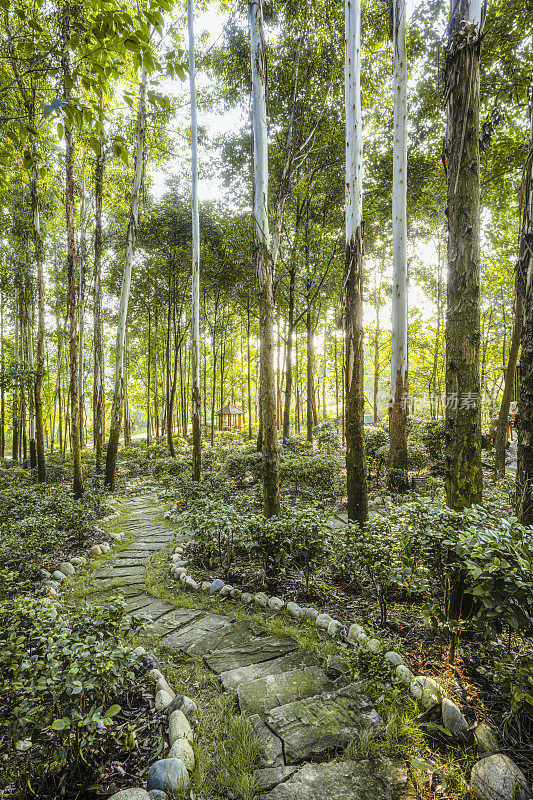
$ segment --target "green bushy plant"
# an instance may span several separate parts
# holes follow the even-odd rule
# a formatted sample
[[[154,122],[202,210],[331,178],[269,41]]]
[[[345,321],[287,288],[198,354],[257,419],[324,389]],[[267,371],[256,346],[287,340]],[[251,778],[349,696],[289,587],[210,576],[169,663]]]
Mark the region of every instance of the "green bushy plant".
[[[67,487],[59,485],[32,484],[24,471],[14,469],[3,472],[0,487],[0,595],[4,596],[24,592],[29,588],[43,562],[63,547],[68,542],[76,544],[88,522],[97,518],[103,499],[103,492],[96,486],[80,500],[75,500]]]
[[[311,506],[300,509],[294,509],[286,516],[286,524],[289,531],[290,542],[291,562],[303,568],[307,592],[309,589],[311,567],[317,566],[320,561],[326,557],[330,548],[330,530],[327,524],[327,518],[324,512],[315,507]]]
[[[62,781],[67,783],[94,768],[105,755],[110,739],[128,736],[128,729],[115,730],[114,718],[121,709],[116,703],[117,696],[132,683],[140,658],[133,653],[133,640],[141,620],[124,616],[124,602],[118,600],[106,606],[86,606],[73,611],[66,625],[50,601],[20,597],[0,605],[0,728],[13,745],[9,767],[13,781],[38,789],[39,784],[52,783],[58,790]],[[13,746],[20,741],[24,746]]]
[[[335,451],[339,450],[341,443],[339,432],[334,422],[330,421],[323,421],[313,428],[313,435],[315,440],[320,448],[329,451]]]
[[[190,527],[200,557],[209,565],[219,564],[226,572],[234,561],[236,547],[246,547],[248,540],[247,536],[248,526],[247,518],[236,508],[220,499],[204,498],[195,503],[194,511],[188,512],[182,519],[184,523]]]
[[[313,452],[299,455],[295,454],[280,460],[280,487],[292,493],[314,498],[319,494],[325,498],[335,498],[341,489],[341,474],[343,467],[341,457],[331,453],[319,452]]]

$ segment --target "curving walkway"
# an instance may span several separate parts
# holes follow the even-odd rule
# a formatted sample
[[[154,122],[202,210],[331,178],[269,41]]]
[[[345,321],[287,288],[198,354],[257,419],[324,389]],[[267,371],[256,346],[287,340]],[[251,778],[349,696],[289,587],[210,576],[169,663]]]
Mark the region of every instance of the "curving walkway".
[[[300,649],[295,639],[288,636],[274,636],[264,627],[252,620],[238,621],[231,617],[188,608],[180,608],[158,600],[148,594],[143,575],[148,560],[169,542],[186,543],[187,537],[161,519],[161,511],[152,505],[149,495],[125,500],[120,506],[129,514],[120,527],[135,537],[128,549],[120,552],[111,564],[94,572],[91,589],[103,599],[112,594],[123,594],[129,613],[140,611],[152,615],[152,629],[165,645],[176,648],[189,655],[202,657],[207,666],[219,676],[225,690],[232,694],[262,743],[262,752],[257,772],[258,800],[405,800],[416,796],[403,761],[380,759],[369,761],[326,761],[364,732],[378,731],[381,724],[379,716],[356,683],[352,683],[339,671],[324,670],[313,653]]]

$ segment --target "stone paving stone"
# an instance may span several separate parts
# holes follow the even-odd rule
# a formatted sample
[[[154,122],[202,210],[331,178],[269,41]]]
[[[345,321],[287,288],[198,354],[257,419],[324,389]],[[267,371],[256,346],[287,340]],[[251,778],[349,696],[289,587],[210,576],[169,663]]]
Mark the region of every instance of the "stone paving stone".
[[[308,666],[319,666],[319,661],[310,651],[302,650],[297,650],[285,656],[261,663],[234,669],[220,674],[220,678],[225,690],[236,695],[238,686],[243,683],[246,683],[266,676],[279,674],[290,670]]]
[[[169,612],[174,610],[174,607],[164,602],[152,598],[152,602],[148,606],[143,607],[142,612],[144,614],[149,614],[152,618],[154,622],[160,617]]]
[[[281,766],[277,767],[269,767],[261,769],[258,769],[253,773],[256,780],[256,790],[260,792],[265,792],[270,790],[279,784],[285,781],[298,770],[298,766]]]
[[[153,602],[153,597],[149,596],[145,594],[140,594],[130,600],[126,604],[126,611],[129,613],[135,613],[142,610]]]
[[[218,674],[236,668],[258,663],[279,657],[297,649],[297,643],[290,637],[265,636],[251,641],[238,647],[215,651],[204,656],[204,660],[209,667]]]
[[[283,741],[286,764],[297,763],[324,754],[342,749],[365,731],[379,731],[381,719],[366,697],[361,692],[357,684],[352,684],[340,689],[286,704],[271,710],[266,720],[268,727]]]
[[[259,715],[252,715],[247,718],[248,723],[259,740],[261,747],[258,760],[258,767],[267,768],[284,766],[283,746],[281,741],[265,724]]]
[[[201,637],[216,630],[229,626],[232,621],[232,618],[214,614],[208,614],[183,630],[168,636],[163,637],[162,641],[165,645],[178,648],[185,651]]]
[[[410,783],[404,761],[384,759],[334,762],[318,764],[306,764],[266,794],[260,794],[257,800],[415,800],[416,794],[414,788]]]
[[[184,609],[175,609],[172,606],[172,610],[158,619],[152,627],[152,633],[162,637],[178,631],[186,626],[189,626],[192,621],[202,615],[202,611],[192,611]]]
[[[239,705],[242,712],[249,714],[257,714],[264,716],[272,709],[299,700],[318,695],[324,692],[332,692],[338,687],[328,678],[320,667],[305,667],[258,679],[239,686],[237,693]]]
[[[225,649],[247,643],[250,640],[266,634],[265,628],[254,621],[245,621],[234,622],[228,627],[220,628],[201,637],[188,648],[188,654],[195,656],[202,656],[215,650],[220,649]]]
[[[99,578],[125,578],[135,576],[142,576],[144,573],[145,567],[144,563],[142,566],[136,567],[123,567],[125,568],[117,567],[108,567],[99,569],[93,573],[94,577]]]

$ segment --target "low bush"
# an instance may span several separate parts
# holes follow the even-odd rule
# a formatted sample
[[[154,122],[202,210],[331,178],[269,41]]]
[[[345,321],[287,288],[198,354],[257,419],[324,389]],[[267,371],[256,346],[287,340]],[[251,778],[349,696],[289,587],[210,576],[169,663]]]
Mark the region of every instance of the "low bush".
[[[6,778],[23,793],[38,797],[40,787],[55,787],[59,797],[62,785],[69,786],[91,772],[105,757],[111,741],[123,743],[126,748],[135,744],[127,741],[131,733],[127,725],[116,726],[113,719],[121,709],[116,703],[117,696],[131,684],[140,659],[133,653],[132,640],[139,626],[139,619],[124,617],[123,601],[112,602],[109,606],[87,606],[72,612],[67,628],[54,606],[48,601],[20,597],[0,606],[0,726],[4,736],[14,744],[8,761],[3,759],[2,768],[8,771]]]
[[[294,494],[299,494],[305,497],[316,498],[317,494],[324,499],[332,499],[338,496],[342,490],[341,474],[343,469],[342,458],[331,453],[314,452],[307,454],[284,456],[280,461],[280,488]]]
[[[74,500],[68,487],[60,485],[31,484],[29,474],[25,470],[11,469],[2,472],[0,479],[0,596],[24,593],[31,585],[44,561],[68,544],[76,544],[88,522],[97,519],[104,494],[96,486],[92,486],[92,491],[87,491],[81,500]]]

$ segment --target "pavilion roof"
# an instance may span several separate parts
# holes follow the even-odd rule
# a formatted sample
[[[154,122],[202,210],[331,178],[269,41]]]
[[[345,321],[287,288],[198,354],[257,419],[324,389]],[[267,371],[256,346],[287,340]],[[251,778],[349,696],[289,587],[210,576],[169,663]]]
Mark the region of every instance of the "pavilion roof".
[[[236,415],[244,414],[243,410],[231,404],[228,404],[224,406],[223,405],[222,409],[216,412],[218,416],[219,415],[238,414]]]

